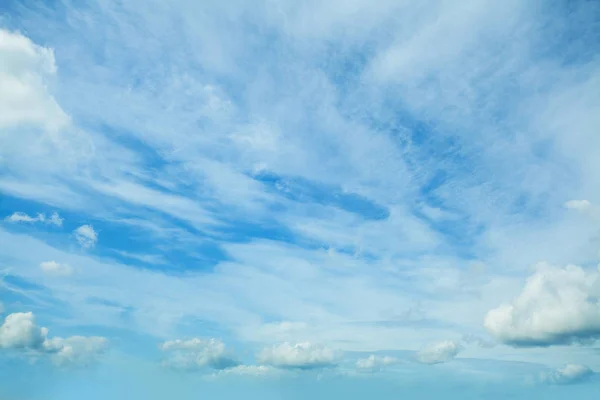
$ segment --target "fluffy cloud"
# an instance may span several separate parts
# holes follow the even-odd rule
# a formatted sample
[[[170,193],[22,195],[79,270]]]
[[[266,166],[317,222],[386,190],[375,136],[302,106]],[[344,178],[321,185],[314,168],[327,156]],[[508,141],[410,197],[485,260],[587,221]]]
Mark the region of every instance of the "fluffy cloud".
[[[436,364],[449,361],[455,358],[462,349],[461,345],[453,341],[442,341],[426,348],[417,353],[416,358],[420,363],[429,364]]]
[[[398,361],[396,358],[388,356],[381,356],[371,355],[368,357],[357,360],[356,365],[357,370],[365,372],[374,372],[378,371],[387,366],[389,366],[397,363]]]
[[[66,338],[47,338],[49,329],[37,326],[34,315],[30,312],[25,313],[14,313],[7,316],[0,328],[0,348],[26,351],[29,355],[40,356],[49,356],[54,363],[61,366],[72,365],[86,365],[96,360],[99,355],[107,348],[108,340],[102,337],[92,337],[74,336]]]
[[[200,338],[195,338],[187,340],[179,340],[166,341],[160,345],[160,349],[167,355],[162,365],[177,369],[190,370],[208,368],[219,370],[223,370],[237,366],[238,362],[229,354],[224,343],[219,339],[212,338],[208,339]]]
[[[292,344],[285,342],[284,343],[265,348],[259,353],[257,358],[260,363],[270,365],[281,368],[298,369],[313,369],[333,366],[337,364],[341,356],[340,352],[321,345],[312,344],[308,342],[303,342]]]
[[[76,239],[81,246],[88,249],[94,247],[98,239],[98,234],[91,225],[82,225],[75,230],[74,233]]]
[[[10,128],[24,124],[29,124],[43,127],[50,130],[56,130],[67,124],[69,119],[48,92],[46,81],[57,72],[53,51],[36,45],[27,38],[19,34],[0,29],[0,88],[0,128]]]
[[[0,348],[27,349],[35,349],[42,348],[46,339],[47,329],[38,327],[35,323],[35,319],[32,312],[26,313],[14,313],[9,315],[5,318],[4,322],[0,327]]]
[[[62,226],[64,219],[60,217],[58,213],[54,212],[48,217],[43,213],[39,213],[34,217],[22,212],[16,212],[11,215],[5,218],[6,221],[14,223],[34,223],[39,222],[58,226]]]
[[[543,374],[541,377],[542,381],[548,383],[562,385],[579,383],[592,377],[594,373],[590,368],[584,365],[574,364],[567,364],[567,365],[552,372]]]
[[[70,275],[72,272],[72,268],[67,264],[62,264],[55,261],[47,261],[40,263],[40,267],[44,272],[48,274],[59,275]]]
[[[522,291],[510,304],[506,304],[488,312],[485,318],[484,324],[491,334],[504,343],[517,346],[545,346],[593,340],[600,337],[600,270],[585,270],[572,264],[563,269],[545,264],[539,264],[536,272],[527,281]]]

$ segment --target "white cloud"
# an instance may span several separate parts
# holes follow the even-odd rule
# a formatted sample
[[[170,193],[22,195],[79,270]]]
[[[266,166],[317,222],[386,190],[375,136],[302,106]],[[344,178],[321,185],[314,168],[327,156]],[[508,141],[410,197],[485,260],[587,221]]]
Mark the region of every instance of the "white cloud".
[[[55,225],[58,226],[62,226],[63,224],[64,219],[60,217],[60,215],[56,212],[55,212],[51,214],[52,215],[48,218],[47,222]]]
[[[219,339],[212,338],[208,339],[202,338],[194,338],[185,340],[178,339],[164,342],[160,345],[160,349],[166,353],[166,358],[163,362],[163,365],[171,368],[185,370],[192,370],[206,368],[210,368],[218,370],[224,370],[236,366],[238,363],[227,350],[225,344]]]
[[[282,372],[276,369],[270,366],[260,365],[238,365],[233,367],[221,370],[215,373],[212,377],[238,376],[255,377],[264,377],[277,376]]]
[[[49,356],[54,363],[61,366],[74,365],[86,365],[97,360],[98,356],[106,350],[108,342],[106,338],[100,337],[92,337],[74,336],[66,338],[48,338],[48,329],[37,325],[32,312],[8,314],[0,328],[0,348],[20,350],[31,356]]]
[[[429,364],[436,364],[450,361],[456,357],[462,349],[461,345],[453,341],[443,341],[432,345],[420,351],[416,354],[416,358],[420,363]]]
[[[0,29],[0,88],[0,128],[5,129],[14,127],[22,124],[32,124],[42,126],[47,129],[56,130],[66,125],[69,119],[48,92],[46,83],[47,79],[56,73],[56,68],[53,50],[38,46],[26,37],[19,34]]]
[[[111,176],[91,188],[110,198],[110,210],[118,213],[150,208],[201,227],[215,216],[205,210],[205,200],[212,208],[223,196],[204,197],[207,183],[232,202],[246,202],[244,194],[267,189],[222,172],[224,168],[240,174],[260,161],[269,172],[339,185],[350,192],[356,190],[385,207],[413,210],[420,180],[430,181],[442,169],[446,185],[427,188],[441,210],[451,210],[461,217],[446,230],[471,222],[485,232],[448,232],[433,234],[409,213],[392,214],[390,220],[367,224],[362,218],[334,218],[330,209],[313,219],[300,204],[273,204],[256,195],[275,219],[310,240],[338,248],[363,247],[376,262],[338,257],[339,269],[308,251],[282,256],[277,249],[254,243],[238,247],[234,262],[219,264],[209,276],[172,276],[134,271],[122,265],[98,262],[77,283],[51,282],[52,293],[91,320],[99,315],[86,312],[85,297],[93,293],[132,308],[139,330],[176,329],[178,317],[201,316],[232,328],[245,339],[274,344],[272,331],[260,337],[253,322],[274,314],[276,320],[311,321],[305,326],[284,331],[276,342],[310,339],[336,346],[409,347],[454,329],[458,321],[480,318],[492,306],[469,298],[453,299],[451,275],[434,270],[424,278],[420,262],[407,264],[420,251],[480,252],[472,237],[486,237],[487,230],[511,225],[515,214],[522,219],[504,242],[490,240],[490,253],[506,254],[513,263],[490,263],[490,268],[522,268],[520,244],[537,257],[549,248],[575,254],[574,245],[587,238],[566,233],[564,245],[552,231],[540,239],[521,207],[507,215],[503,207],[528,198],[528,192],[537,190],[534,212],[544,218],[545,182],[551,182],[549,194],[560,192],[567,186],[600,187],[587,176],[578,176],[580,161],[574,160],[571,174],[554,173],[551,150],[574,149],[534,135],[561,119],[597,114],[597,86],[585,79],[573,91],[579,102],[557,101],[555,81],[567,86],[591,71],[546,54],[540,68],[529,52],[543,42],[553,49],[555,34],[528,28],[548,26],[554,31],[557,21],[545,21],[546,12],[534,12],[523,2],[468,1],[457,6],[452,2],[402,2],[340,1],[332,8],[313,1],[301,6],[288,1],[267,11],[268,21],[262,20],[261,5],[250,5],[259,12],[231,11],[240,4],[210,7],[198,16],[186,1],[168,6],[168,19],[159,1],[132,1],[122,8],[111,1],[72,11],[65,9],[68,23],[48,9],[21,19],[31,33],[61,48],[61,97],[75,119],[115,129],[123,139],[134,144],[140,138],[147,148],[135,155],[156,154],[163,158],[150,173],[141,164],[131,168],[116,162],[114,168],[140,178],[134,185]],[[42,201],[67,201],[88,212],[95,212],[104,195],[89,201],[89,179],[73,184],[65,173],[60,185],[14,185],[12,194]],[[425,293],[427,315],[436,315],[448,325],[415,331],[376,323],[395,322],[394,314]],[[263,74],[264,59],[256,50],[263,47],[262,37],[242,30],[248,23],[234,18],[251,14],[253,27],[267,22],[286,52],[271,51],[270,71]],[[355,81],[339,76],[343,88],[328,78],[338,65],[363,60],[349,69],[360,75],[364,61],[383,83],[383,91],[361,76]],[[192,165],[210,153],[218,154],[220,163],[210,163],[211,173],[195,181],[187,171],[170,175],[166,170],[177,164]],[[529,129],[539,107],[523,107],[521,100],[537,93],[554,107],[553,115],[544,115],[544,125]],[[224,88],[248,80],[247,70],[252,83],[241,97],[228,103]],[[437,129],[417,135],[432,145],[420,146],[411,132],[424,119]],[[593,130],[594,122],[588,116],[576,128],[561,129],[565,137]],[[165,74],[155,56],[164,56],[164,46],[171,48],[173,72]],[[389,115],[390,109],[377,104],[400,105],[406,115],[382,123],[378,116]],[[322,63],[324,42],[340,49],[340,58]],[[256,131],[234,124],[248,114],[263,122]],[[171,183],[167,196],[146,178],[154,174]],[[589,160],[597,160],[594,131],[584,141]],[[92,43],[102,43],[108,62],[96,65]],[[108,24],[129,38],[109,37],[94,29]],[[237,140],[233,145],[221,131],[248,133],[250,140]],[[165,32],[160,41],[145,41],[143,32]],[[185,43],[197,43],[194,60],[186,59]],[[44,260],[59,260],[75,265],[85,265],[50,253]],[[429,52],[429,43],[445,43],[443,52]],[[19,272],[40,283],[39,277],[22,265]],[[131,83],[131,65],[137,65],[135,84]],[[438,136],[444,148],[451,142],[450,151],[438,151]],[[374,126],[352,123],[373,118]],[[177,193],[178,182],[184,182],[186,194]],[[300,35],[302,40],[287,42],[288,35]],[[218,121],[210,115],[224,106]],[[595,198],[582,188],[574,193]],[[365,47],[373,53],[355,57]],[[203,71],[220,71],[206,79]],[[55,162],[57,152],[49,152],[49,161]],[[215,91],[207,90],[206,80],[214,84]],[[404,160],[416,168],[408,172]],[[264,124],[273,134],[262,134]],[[253,261],[243,253],[257,255]]]
[[[73,336],[66,338],[62,338],[56,337],[51,339],[47,339],[44,343],[44,350],[50,354],[53,362],[57,365],[62,366],[72,365],[81,366],[85,366],[97,362],[99,356],[105,352],[108,346],[108,340],[103,337],[95,337]]]
[[[381,356],[371,355],[368,357],[357,360],[356,364],[356,368],[360,371],[369,372],[373,372],[378,371],[388,366],[398,363],[398,359],[388,356]]]
[[[0,347],[5,348],[11,348],[24,349],[29,348],[36,349],[42,347],[46,338],[47,330],[36,325],[34,315],[30,312],[25,313],[16,313],[10,314],[5,318],[4,322],[0,327]]]
[[[564,204],[565,208],[580,211],[585,211],[589,209],[592,205],[588,200],[571,200],[569,201],[568,201]]]
[[[73,272],[72,268],[67,264],[62,264],[55,261],[46,261],[40,263],[40,268],[46,273],[56,275],[69,275]]]
[[[551,384],[564,385],[580,383],[590,378],[595,373],[590,368],[584,365],[576,364],[568,364],[563,367],[549,373],[545,373],[541,375],[541,381]]]
[[[600,338],[600,270],[588,270],[572,265],[562,268],[551,266],[547,264],[539,264],[535,273],[528,279],[522,291],[512,302],[491,310],[487,313],[484,323],[489,332],[502,342],[518,346],[544,346],[590,340]]]
[[[284,343],[265,348],[258,354],[257,358],[260,363],[270,365],[281,368],[298,369],[311,369],[335,366],[341,357],[341,353],[322,345],[312,344],[308,342],[303,342],[292,344],[285,342]]]
[[[76,239],[81,246],[88,249],[94,247],[98,239],[98,234],[91,225],[83,225],[74,230],[74,234]]]
[[[39,222],[58,226],[62,226],[64,220],[59,214],[55,212],[51,214],[51,216],[47,218],[44,213],[39,213],[34,217],[22,212],[16,212],[11,215],[6,217],[5,220],[12,223],[32,223]]]

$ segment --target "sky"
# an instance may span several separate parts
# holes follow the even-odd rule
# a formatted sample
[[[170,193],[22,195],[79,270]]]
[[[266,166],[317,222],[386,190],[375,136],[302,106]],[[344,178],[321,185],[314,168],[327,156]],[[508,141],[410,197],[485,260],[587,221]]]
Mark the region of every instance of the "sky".
[[[399,399],[595,399],[600,382],[600,1],[305,0],[207,1],[179,0],[4,0],[0,2],[0,398],[9,400],[130,399]]]

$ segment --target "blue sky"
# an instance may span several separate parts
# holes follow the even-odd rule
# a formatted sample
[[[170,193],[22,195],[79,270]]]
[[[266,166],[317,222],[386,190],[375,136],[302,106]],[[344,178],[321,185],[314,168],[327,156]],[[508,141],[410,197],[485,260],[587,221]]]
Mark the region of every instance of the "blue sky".
[[[600,384],[600,112],[600,5],[596,2],[574,1],[319,1],[63,0],[7,0],[0,7],[0,397],[9,399],[206,398],[239,399],[373,398],[592,398]]]

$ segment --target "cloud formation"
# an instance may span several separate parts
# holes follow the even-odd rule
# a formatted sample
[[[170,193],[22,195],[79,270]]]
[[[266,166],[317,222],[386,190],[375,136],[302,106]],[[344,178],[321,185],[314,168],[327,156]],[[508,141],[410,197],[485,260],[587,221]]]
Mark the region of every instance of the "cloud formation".
[[[39,213],[34,217],[22,212],[16,212],[5,218],[6,221],[14,223],[33,223],[37,222],[49,224],[57,226],[62,226],[64,219],[56,212],[52,213],[49,218],[43,213]]]
[[[543,263],[537,266],[537,271],[528,279],[520,294],[510,303],[491,310],[486,314],[484,324],[488,331],[500,341],[513,346],[547,346],[583,342],[600,338],[600,271],[596,269],[584,269],[578,266],[570,265],[562,268]]]
[[[92,225],[83,225],[74,230],[74,234],[76,239],[80,245],[84,248],[89,249],[95,246],[98,239],[98,234],[94,229]]]
[[[107,338],[94,336],[95,337],[74,336],[66,338],[54,337],[48,339],[48,329],[37,325],[33,313],[13,313],[8,315],[0,327],[0,348],[18,350],[29,356],[47,356],[58,366],[84,366],[96,361],[99,356],[106,350],[108,343]]]
[[[588,200],[569,200],[564,204],[565,208],[580,211],[584,211],[589,209],[592,205]]]
[[[160,349],[165,353],[164,366],[181,370],[194,370],[208,368],[218,370],[225,370],[236,366],[239,364],[226,348],[225,344],[220,339],[212,338],[194,338],[184,340],[180,339],[167,341],[160,345]]]
[[[6,129],[25,124],[37,125],[52,130],[59,129],[68,123],[69,119],[48,92],[46,86],[46,80],[57,72],[53,50],[36,45],[28,38],[20,34],[0,29],[0,59],[4,60],[0,65],[0,86],[2,90],[2,96],[0,96],[0,129]]]
[[[217,378],[225,377],[230,376],[240,376],[257,378],[260,377],[272,377],[281,375],[281,371],[271,366],[259,365],[237,365],[232,367],[220,370],[219,370],[212,375],[212,377]]]
[[[293,344],[285,342],[280,344],[265,348],[260,351],[257,357],[259,363],[286,369],[315,369],[336,366],[341,357],[341,353],[322,345],[314,344],[307,342],[301,342]]]
[[[432,345],[420,351],[416,355],[416,360],[421,363],[426,364],[436,364],[450,361],[456,357],[462,349],[462,347],[459,343],[452,341],[443,341]]]
[[[541,380],[546,383],[560,385],[566,385],[580,383],[589,379],[595,374],[588,366],[577,364],[568,364],[549,373],[545,373],[541,375]]]
[[[62,264],[55,261],[45,261],[40,263],[40,267],[45,273],[53,275],[70,275],[73,271],[72,267],[67,264]]]
[[[368,357],[357,360],[356,365],[357,370],[364,372],[374,372],[379,371],[388,366],[398,363],[398,359],[394,357],[386,356],[381,356],[371,355]]]

